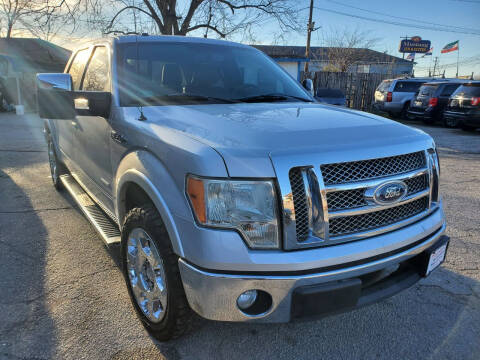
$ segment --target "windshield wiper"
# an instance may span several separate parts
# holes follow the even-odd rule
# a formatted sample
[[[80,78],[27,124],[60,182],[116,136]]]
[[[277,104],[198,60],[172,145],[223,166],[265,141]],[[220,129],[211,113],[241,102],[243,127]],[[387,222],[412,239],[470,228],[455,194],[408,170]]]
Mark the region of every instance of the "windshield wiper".
[[[137,102],[148,104],[153,104],[158,103],[166,105],[173,104],[180,102],[204,102],[208,101],[212,102],[233,103],[237,103],[238,101],[231,99],[220,98],[208,96],[190,94],[176,93],[172,93],[174,94],[169,94],[153,96],[148,96],[139,98],[138,100],[132,101],[132,103],[137,104]]]
[[[313,100],[306,98],[291,95],[278,93],[274,93],[270,94],[265,94],[252,96],[236,99],[237,100],[243,102],[266,102],[285,101],[291,99],[299,100],[305,102],[313,102]]]
[[[200,95],[192,94],[177,93],[175,94],[169,94],[164,96],[168,98],[173,98],[177,97],[180,99],[187,99],[203,101],[220,101],[226,103],[234,103],[238,102],[238,101],[231,99],[221,98],[209,96]]]

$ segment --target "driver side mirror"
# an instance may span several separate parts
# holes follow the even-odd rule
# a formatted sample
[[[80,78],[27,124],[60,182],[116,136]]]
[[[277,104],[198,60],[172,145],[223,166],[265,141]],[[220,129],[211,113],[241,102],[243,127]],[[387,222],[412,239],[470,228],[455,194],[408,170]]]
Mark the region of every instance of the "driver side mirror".
[[[313,96],[315,95],[314,92],[314,85],[312,80],[310,79],[304,79],[302,83],[303,87]]]
[[[73,100],[73,85],[71,75],[63,73],[41,73],[37,75],[37,106],[39,115],[41,118],[52,119],[66,119],[70,120],[75,118],[75,110]]]

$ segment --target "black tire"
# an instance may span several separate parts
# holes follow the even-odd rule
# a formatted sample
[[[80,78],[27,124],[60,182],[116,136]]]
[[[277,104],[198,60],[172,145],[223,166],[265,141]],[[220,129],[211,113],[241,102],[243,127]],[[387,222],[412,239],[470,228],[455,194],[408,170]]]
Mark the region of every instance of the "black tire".
[[[431,118],[422,118],[422,120],[424,124],[431,125],[435,124],[436,120],[434,117],[429,117]]]
[[[121,244],[122,267],[129,294],[137,315],[151,335],[160,341],[167,341],[171,339],[177,338],[185,333],[189,328],[192,316],[192,311],[188,304],[181,280],[178,265],[178,257],[173,251],[169,237],[164,224],[160,216],[154,206],[150,204],[145,205],[130,210],[126,216],[122,230]],[[127,250],[128,239],[130,232],[137,228],[141,228],[149,235],[157,248],[165,268],[165,286],[167,290],[167,304],[164,317],[160,322],[156,323],[149,320],[142,311],[138,304],[132,289],[127,270]]]
[[[408,113],[408,109],[410,106],[410,102],[406,102],[404,105],[400,114],[400,118],[406,120],[410,120]]]
[[[443,123],[444,127],[449,128],[457,128],[459,123],[457,122],[459,121],[453,118],[446,118],[444,115],[443,119]]]
[[[469,126],[464,124],[461,124],[460,126],[463,131],[472,132],[476,130],[476,127]]]
[[[67,173],[67,169],[63,164],[57,157],[55,147],[52,140],[50,136],[49,136],[47,141],[50,173],[52,181],[54,186],[57,191],[61,191],[63,189],[63,185],[60,179],[60,176]]]

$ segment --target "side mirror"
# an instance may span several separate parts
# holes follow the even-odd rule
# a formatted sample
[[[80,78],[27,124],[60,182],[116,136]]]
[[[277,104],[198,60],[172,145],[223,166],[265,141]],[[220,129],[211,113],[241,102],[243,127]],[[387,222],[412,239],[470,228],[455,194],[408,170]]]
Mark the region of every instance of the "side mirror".
[[[314,85],[312,80],[310,79],[304,79],[302,83],[303,87],[313,96],[314,96]]]
[[[42,73],[37,75],[37,105],[40,118],[53,119],[63,119],[70,120],[75,118],[75,111],[73,103],[72,93],[73,84],[70,74],[58,73]]]

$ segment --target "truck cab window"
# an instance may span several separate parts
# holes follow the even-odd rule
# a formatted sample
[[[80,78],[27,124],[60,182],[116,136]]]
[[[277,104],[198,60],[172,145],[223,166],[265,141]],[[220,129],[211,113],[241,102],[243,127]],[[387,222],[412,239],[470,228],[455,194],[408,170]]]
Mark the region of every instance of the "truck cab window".
[[[74,90],[79,90],[82,77],[87,62],[90,54],[90,49],[84,49],[77,52],[69,69],[68,72],[72,77],[73,87]]]
[[[93,55],[88,65],[83,82],[82,89],[86,91],[110,91],[109,67],[108,62],[107,48],[103,46],[95,47]]]

